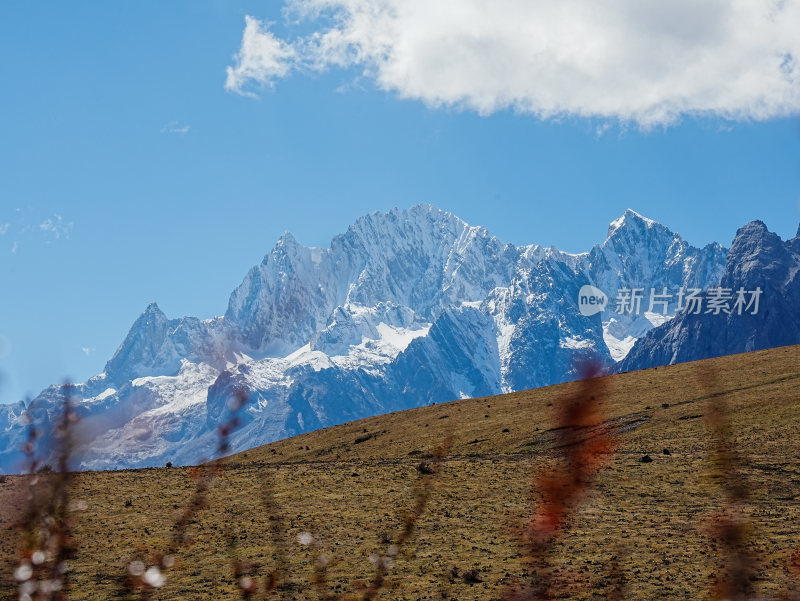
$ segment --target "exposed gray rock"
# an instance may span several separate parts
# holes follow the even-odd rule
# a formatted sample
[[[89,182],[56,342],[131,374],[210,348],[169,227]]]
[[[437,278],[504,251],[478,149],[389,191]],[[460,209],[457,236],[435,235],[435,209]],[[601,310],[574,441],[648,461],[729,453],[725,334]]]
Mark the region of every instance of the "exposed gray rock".
[[[617,370],[625,371],[800,343],[800,276],[800,236],[784,242],[760,221],[753,221],[738,230],[727,257],[726,267],[720,282],[722,288],[729,289],[735,297],[737,290],[753,291],[760,289],[758,313],[752,314],[754,309],[715,314],[704,311],[698,314],[680,313],[672,320],[652,330],[636,342],[629,355],[618,364]]]

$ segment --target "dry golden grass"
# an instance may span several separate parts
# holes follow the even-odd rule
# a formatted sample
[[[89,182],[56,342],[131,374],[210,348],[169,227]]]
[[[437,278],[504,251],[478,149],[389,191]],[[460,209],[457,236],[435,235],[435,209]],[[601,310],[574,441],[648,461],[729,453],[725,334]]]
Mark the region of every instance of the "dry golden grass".
[[[377,598],[404,600],[439,599],[498,599],[507,586],[526,577],[518,535],[538,494],[532,488],[536,471],[553,461],[553,410],[577,384],[567,384],[495,397],[465,400],[370,418],[273,443],[225,459],[225,474],[211,483],[208,506],[189,527],[190,544],[182,548],[164,586],[153,599],[235,599],[239,594],[231,566],[232,554],[253,564],[245,572],[262,576],[272,570],[281,548],[287,557],[290,588],[279,593],[286,599],[317,599],[312,583],[314,560],[320,552],[331,557],[326,583],[338,594],[369,580],[374,570],[369,554],[382,552],[414,502],[413,490],[423,456],[451,434],[454,441],[417,530],[389,573],[388,587]],[[614,562],[625,581],[628,599],[708,599],[711,579],[721,562],[711,537],[710,519],[724,504],[723,490],[714,476],[708,422],[709,392],[725,396],[732,435],[743,460],[741,469],[752,490],[745,507],[753,525],[748,547],[759,559],[754,586],[761,595],[800,590],[800,584],[788,566],[800,536],[800,347],[786,347],[707,361],[716,374],[715,390],[709,391],[698,382],[698,365],[692,363],[608,377],[610,396],[601,409],[618,433],[617,451],[553,548],[554,579],[567,598],[590,599],[605,595]],[[187,468],[84,473],[75,477],[73,498],[87,500],[89,510],[74,514],[77,556],[72,563],[70,599],[107,600],[127,562],[135,555],[146,556],[169,547],[170,528],[195,491]],[[27,477],[7,477],[0,487],[0,599],[16,598],[11,574],[16,558],[17,535],[10,523],[24,504]],[[269,490],[280,515],[281,544],[276,547],[270,514],[262,501]],[[322,547],[299,545],[299,533],[310,532]],[[236,538],[233,554],[228,538]],[[639,462],[646,453],[653,462]]]

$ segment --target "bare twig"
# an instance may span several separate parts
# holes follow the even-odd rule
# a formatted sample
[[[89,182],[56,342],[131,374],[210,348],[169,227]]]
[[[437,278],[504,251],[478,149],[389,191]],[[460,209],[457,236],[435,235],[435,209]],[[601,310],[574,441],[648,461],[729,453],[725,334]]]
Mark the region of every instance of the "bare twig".
[[[385,584],[386,577],[396,558],[403,547],[413,535],[418,521],[426,508],[442,466],[443,461],[452,444],[452,436],[448,436],[443,443],[434,450],[432,461],[427,465],[427,469],[418,469],[420,475],[416,488],[414,505],[408,513],[404,516],[403,523],[394,540],[388,547],[385,554],[375,554],[371,558],[375,565],[375,569],[371,582],[363,592],[361,597],[362,601],[370,601],[376,597]]]
[[[230,450],[230,436],[241,423],[239,413],[248,402],[248,395],[239,389],[229,401],[231,417],[217,428],[218,442],[215,457],[210,463],[201,465],[190,470],[190,475],[195,481],[195,490],[190,500],[181,512],[173,525],[170,541],[165,551],[160,552],[154,555],[148,565],[138,557],[127,563],[127,572],[122,581],[122,588],[116,596],[126,599],[132,591],[138,591],[140,600],[149,600],[154,590],[162,587],[166,582],[165,572],[176,564],[176,555],[182,547],[188,543],[187,530],[199,512],[208,505],[207,492],[214,480],[223,474],[224,468],[221,459]]]
[[[264,579],[264,592],[267,597],[288,584],[284,581],[288,573],[288,565],[286,547],[286,541],[284,537],[284,525],[281,512],[276,500],[272,484],[269,479],[265,477],[262,489],[262,503],[265,509],[270,525],[270,536],[274,551],[275,561],[273,569],[267,573]],[[277,479],[277,469],[274,475]]]
[[[35,455],[35,443],[39,436],[39,431],[33,424],[33,417],[29,414],[29,434],[23,450],[27,457],[31,472],[29,479],[28,507],[18,526],[23,532],[20,559],[14,574],[17,581],[20,601],[59,601],[67,599],[69,591],[68,562],[74,555],[74,548],[72,544],[70,512],[85,509],[85,502],[70,503],[70,493],[73,476],[70,465],[75,443],[73,433],[77,418],[73,405],[71,384],[65,384],[63,388],[62,414],[52,434],[56,464],[55,472],[51,467],[37,469],[41,462]]]
[[[386,585],[386,579],[398,555],[414,534],[418,522],[425,510],[433,490],[434,485],[440,473],[443,461],[452,445],[452,436],[448,435],[443,443],[434,450],[433,457],[424,470],[418,468],[419,476],[415,489],[413,505],[403,518],[402,525],[391,541],[384,554],[374,553],[369,557],[374,569],[371,580],[359,594],[350,594],[344,597],[344,601],[373,601]],[[314,540],[310,533],[301,533],[301,544],[315,544],[318,548],[314,564],[313,586],[320,601],[338,601],[339,595],[330,592],[327,582],[327,570],[332,561],[319,542]]]

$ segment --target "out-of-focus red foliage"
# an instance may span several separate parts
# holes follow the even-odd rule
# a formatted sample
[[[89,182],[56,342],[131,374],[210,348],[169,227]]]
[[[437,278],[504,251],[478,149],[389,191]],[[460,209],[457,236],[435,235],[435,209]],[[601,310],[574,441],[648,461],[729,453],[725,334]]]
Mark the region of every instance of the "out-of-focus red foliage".
[[[710,529],[712,537],[718,543],[722,562],[712,584],[712,599],[719,601],[742,601],[753,598],[753,581],[759,561],[747,550],[748,533],[750,525],[745,512],[744,504],[749,497],[749,486],[741,472],[741,461],[735,449],[735,442],[729,428],[728,419],[729,410],[724,395],[720,391],[715,371],[701,366],[697,372],[699,389],[706,393],[707,409],[706,418],[711,434],[714,474],[721,484],[723,495],[723,506],[713,518]]]
[[[535,488],[542,497],[534,508],[522,541],[531,571],[532,581],[529,585],[510,589],[504,593],[503,601],[531,601],[551,598],[554,594],[548,572],[548,555],[565,525],[566,520],[587,491],[599,469],[606,463],[615,446],[611,426],[604,426],[600,406],[607,394],[607,382],[602,377],[602,369],[598,363],[588,362],[580,367],[581,378],[577,393],[564,399],[557,409],[555,449],[559,455],[559,463],[554,469],[539,475]]]

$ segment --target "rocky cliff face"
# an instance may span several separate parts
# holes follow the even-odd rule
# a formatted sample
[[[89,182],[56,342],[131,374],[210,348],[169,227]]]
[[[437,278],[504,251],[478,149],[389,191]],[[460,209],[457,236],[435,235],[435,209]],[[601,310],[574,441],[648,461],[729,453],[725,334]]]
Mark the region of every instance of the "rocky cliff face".
[[[616,369],[626,371],[667,364],[707,358],[785,345],[800,344],[800,276],[800,236],[784,242],[760,221],[753,221],[738,230],[728,255],[724,273],[719,285],[726,297],[731,296],[719,311],[707,308],[710,295],[708,291],[703,295],[704,307],[699,313],[681,312],[672,320],[650,331],[636,343],[629,354],[620,363]],[[744,302],[737,306],[740,289]]]
[[[214,452],[216,427],[226,414],[228,400],[239,390],[251,397],[241,426],[232,440],[233,450],[243,449],[308,430],[374,414],[469,396],[487,395],[571,380],[576,360],[591,353],[610,365],[624,356],[639,337],[676,314],[676,302],[665,303],[661,311],[617,312],[613,302],[619,289],[706,288],[717,284],[726,268],[727,249],[717,244],[695,249],[669,229],[629,210],[610,225],[606,241],[577,256],[550,247],[505,245],[480,227],[470,226],[455,216],[428,205],[363,216],[325,249],[304,247],[287,232],[232,293],[224,316],[208,320],[192,318],[168,319],[154,303],[146,308],[102,373],[73,389],[82,419],[81,466],[94,469],[191,463]],[[0,470],[17,471],[25,429],[21,405],[0,407]],[[58,409],[62,389],[52,386],[37,397],[28,408],[37,424],[47,427]],[[608,307],[590,316],[579,309],[579,290],[591,284],[609,295]],[[759,263],[761,255],[785,248],[772,240],[737,251]],[[790,280],[791,260],[774,258],[778,265],[768,276]]]

